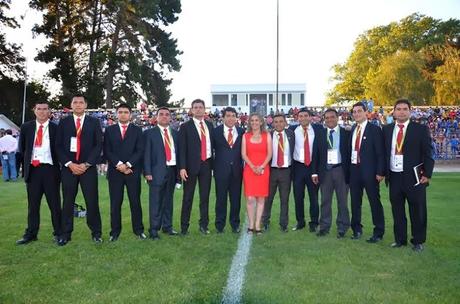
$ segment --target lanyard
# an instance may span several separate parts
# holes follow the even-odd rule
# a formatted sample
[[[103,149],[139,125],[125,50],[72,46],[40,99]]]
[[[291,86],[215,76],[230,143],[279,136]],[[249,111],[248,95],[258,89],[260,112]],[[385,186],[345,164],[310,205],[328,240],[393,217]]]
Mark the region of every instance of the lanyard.
[[[284,154],[284,146],[286,142],[286,136],[285,136],[284,132],[282,132],[283,144],[284,145],[281,145],[281,141],[279,139],[279,133],[280,132],[274,131],[278,133],[277,136],[278,134],[278,146]]]
[[[404,143],[406,132],[403,131],[403,136],[400,144],[399,145],[397,139],[396,142],[396,149],[397,153],[401,153],[402,151],[402,150]],[[397,137],[397,133],[398,135],[399,129],[396,134],[396,139]]]

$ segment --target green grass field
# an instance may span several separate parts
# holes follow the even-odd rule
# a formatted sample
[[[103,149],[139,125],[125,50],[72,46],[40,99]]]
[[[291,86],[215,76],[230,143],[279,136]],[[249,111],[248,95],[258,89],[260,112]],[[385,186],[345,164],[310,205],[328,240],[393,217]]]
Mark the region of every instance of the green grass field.
[[[237,247],[238,236],[228,232],[218,236],[210,223],[211,235],[203,236],[198,233],[198,205],[195,199],[189,235],[185,238],[162,235],[161,241],[139,241],[132,235],[128,203],[123,206],[123,231],[117,243],[107,243],[109,228],[109,206],[106,180],[102,177],[99,181],[104,244],[94,245],[84,219],[75,219],[75,229],[70,244],[64,247],[57,247],[52,242],[49,210],[44,200],[41,211],[41,228],[38,241],[25,246],[16,246],[15,241],[22,236],[26,223],[27,207],[24,183],[0,183],[0,303],[220,303],[232,259]],[[391,212],[386,188],[382,187],[382,199],[385,209],[387,232],[383,242],[371,246],[363,240],[353,241],[349,239],[337,240],[333,229],[331,234],[321,239],[305,230],[283,234],[277,230],[278,205],[274,203],[271,230],[262,236],[253,239],[243,292],[243,303],[460,303],[460,234],[458,230],[460,211],[459,195],[460,174],[438,173],[434,177],[428,191],[428,239],[425,251],[418,255],[408,248],[393,249],[388,246],[393,242]],[[371,231],[369,206],[366,202],[363,206],[364,238],[370,236]],[[175,197],[174,227],[178,229],[182,191],[178,190]],[[148,229],[147,187],[143,187],[142,197],[145,225]],[[210,221],[214,222],[214,194],[211,192]],[[294,207],[291,199],[290,224],[294,225]],[[242,212],[242,219],[246,210],[243,203]],[[81,195],[77,201],[82,202]]]

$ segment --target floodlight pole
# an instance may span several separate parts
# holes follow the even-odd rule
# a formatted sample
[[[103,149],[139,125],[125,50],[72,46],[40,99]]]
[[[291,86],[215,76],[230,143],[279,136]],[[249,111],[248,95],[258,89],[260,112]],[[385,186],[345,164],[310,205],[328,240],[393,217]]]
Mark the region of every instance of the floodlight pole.
[[[27,92],[26,92],[28,76],[27,73],[27,58],[26,56],[25,65],[25,74],[24,85],[23,100],[22,117],[22,125],[25,121],[25,116],[26,102],[26,98]]]

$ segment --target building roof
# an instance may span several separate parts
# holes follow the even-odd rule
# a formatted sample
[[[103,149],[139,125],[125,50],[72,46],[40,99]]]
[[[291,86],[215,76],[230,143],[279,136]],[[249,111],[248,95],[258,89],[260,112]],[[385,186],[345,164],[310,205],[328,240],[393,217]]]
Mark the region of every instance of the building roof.
[[[211,87],[211,93],[241,93],[276,92],[276,84],[212,84]],[[292,84],[279,84],[278,91],[281,92],[298,92],[305,93],[306,89],[306,83],[294,83]]]

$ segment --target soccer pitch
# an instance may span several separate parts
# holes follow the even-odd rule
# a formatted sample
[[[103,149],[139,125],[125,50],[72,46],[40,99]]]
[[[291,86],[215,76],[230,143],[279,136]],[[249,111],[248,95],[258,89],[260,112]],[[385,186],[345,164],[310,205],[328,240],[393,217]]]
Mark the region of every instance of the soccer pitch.
[[[21,237],[26,226],[27,206],[24,182],[0,184],[0,303],[221,303],[232,259],[237,249],[239,236],[231,233],[228,224],[224,234],[216,234],[214,227],[214,189],[211,190],[210,225],[211,235],[203,236],[198,232],[198,197],[194,202],[189,235],[185,237],[161,235],[160,241],[138,240],[132,235],[129,207],[126,195],[123,207],[123,232],[116,243],[108,243],[110,224],[107,181],[101,176],[99,187],[104,243],[100,245],[93,244],[85,219],[75,219],[75,227],[71,242],[66,247],[58,247],[52,243],[50,214],[46,202],[42,199],[40,240],[24,246],[16,246],[15,241]],[[382,202],[385,208],[386,230],[384,241],[377,244],[366,244],[365,239],[371,235],[372,227],[369,205],[365,199],[363,205],[364,238],[358,241],[348,238],[336,240],[334,223],[329,236],[320,238],[306,230],[284,233],[278,231],[279,202],[274,203],[270,231],[261,236],[253,237],[242,292],[242,303],[458,303],[460,298],[460,234],[458,230],[460,211],[459,193],[460,173],[435,173],[428,191],[428,232],[426,248],[421,254],[414,253],[410,248],[394,249],[389,247],[393,241],[392,220],[387,187],[381,186]],[[182,190],[175,190],[174,228],[179,230],[179,224]],[[148,189],[144,183],[142,195],[144,225],[148,230]],[[294,202],[290,199],[290,226],[295,225]],[[243,198],[241,217],[244,223],[245,203]],[[83,203],[80,193],[76,202]]]

